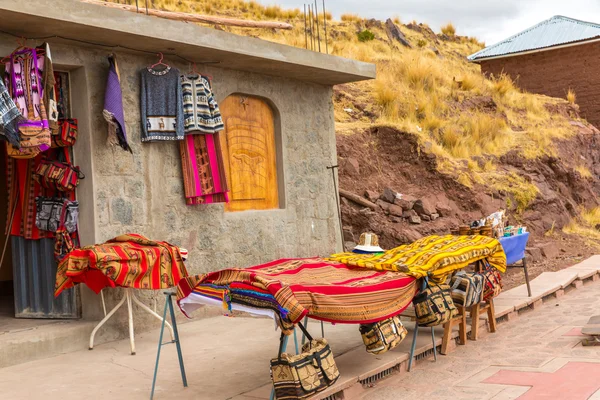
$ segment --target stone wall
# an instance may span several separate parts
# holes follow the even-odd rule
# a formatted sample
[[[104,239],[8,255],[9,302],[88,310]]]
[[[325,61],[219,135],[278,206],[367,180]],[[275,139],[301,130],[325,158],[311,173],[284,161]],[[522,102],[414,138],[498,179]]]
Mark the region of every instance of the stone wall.
[[[600,42],[579,45],[517,56],[481,61],[481,70],[484,74],[497,76],[504,72],[510,76],[520,88],[533,93],[543,94],[554,97],[565,98],[569,89],[574,90],[577,98],[576,102],[580,107],[581,115],[597,127],[600,127],[600,98],[596,89],[600,89],[600,77],[598,73],[600,58]]]
[[[188,270],[192,275],[229,267],[245,267],[279,258],[326,255],[341,249],[334,191],[331,173],[326,167],[336,163],[335,137],[331,88],[298,81],[229,70],[220,66],[198,66],[202,72],[214,76],[213,85],[217,101],[222,101],[231,93],[242,93],[263,97],[273,104],[280,126],[275,128],[281,145],[280,163],[278,172],[283,190],[282,209],[225,213],[222,204],[185,206],[179,147],[177,142],[145,143],[140,142],[139,69],[155,62],[155,57],[117,51],[123,93],[127,134],[134,154],[106,145],[107,128],[102,116],[105,83],[108,65],[106,57],[111,50],[50,42],[56,68],[72,70],[74,117],[79,118],[81,138],[75,149],[75,159],[87,175],[78,190],[82,216],[81,231],[84,244],[99,243],[125,232],[135,232],[157,240],[165,240],[189,249]],[[102,315],[98,297],[82,289],[84,318],[95,319]],[[1,37],[1,53],[8,54],[14,41],[13,37]],[[186,71],[189,65],[179,63],[176,57],[167,57],[165,62]],[[145,316],[137,314],[136,330],[146,322]],[[109,308],[114,302],[114,290],[109,292]]]

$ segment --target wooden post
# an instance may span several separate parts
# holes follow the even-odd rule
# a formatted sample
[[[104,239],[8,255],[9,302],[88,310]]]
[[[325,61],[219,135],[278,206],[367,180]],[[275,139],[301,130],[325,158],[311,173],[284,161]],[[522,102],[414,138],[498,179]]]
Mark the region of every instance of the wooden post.
[[[255,21],[205,15],[176,12],[163,11],[154,9],[148,9],[146,14],[167,19],[190,22],[203,23],[242,27],[257,28],[266,28],[292,30],[293,26],[288,23],[273,21]],[[97,0],[79,0],[85,3],[103,6],[106,7],[119,9],[136,13],[139,13],[139,7],[122,4],[110,3]]]
[[[478,337],[479,323],[480,305],[479,303],[472,306],[470,312],[471,320],[472,318],[471,325],[471,332],[470,339],[476,341]]]
[[[487,315],[488,313],[488,322],[490,330],[492,333],[496,332],[496,324],[495,313],[493,299],[492,297],[488,302]]]

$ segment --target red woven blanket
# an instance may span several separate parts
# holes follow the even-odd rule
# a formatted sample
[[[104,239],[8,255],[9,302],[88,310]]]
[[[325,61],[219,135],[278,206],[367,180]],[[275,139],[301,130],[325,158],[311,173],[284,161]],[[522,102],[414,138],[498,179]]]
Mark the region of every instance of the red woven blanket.
[[[416,291],[415,278],[402,273],[352,268],[340,263],[326,261],[320,258],[310,259],[283,259],[246,269],[229,269],[186,278],[178,283],[178,300],[185,298],[194,291],[197,285],[208,284],[226,286],[242,284],[257,291],[270,293],[282,307],[288,311],[288,319],[295,324],[306,315],[316,319],[338,323],[370,323],[389,318],[402,312],[410,303]]]

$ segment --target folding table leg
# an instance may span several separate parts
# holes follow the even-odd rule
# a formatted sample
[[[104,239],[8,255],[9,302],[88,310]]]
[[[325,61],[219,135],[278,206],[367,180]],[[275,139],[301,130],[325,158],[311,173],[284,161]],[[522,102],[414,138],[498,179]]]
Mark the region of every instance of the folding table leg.
[[[522,260],[523,267],[524,271],[527,288],[528,292],[528,296],[531,297],[532,295],[531,291],[529,278],[526,260],[526,258],[525,256]]]
[[[134,332],[133,315],[132,306],[132,302],[131,295],[132,297],[131,288],[127,288],[126,290],[125,288],[126,294],[127,303],[128,311],[128,320],[129,330],[130,342],[131,354],[134,355],[136,354],[135,347]]]
[[[418,324],[416,320],[415,321],[415,327],[413,335],[413,339],[412,341],[411,348],[409,356],[409,362],[407,370],[409,373],[411,370],[413,361],[414,353],[416,348],[416,344],[418,332]]]
[[[306,329],[308,329],[308,316],[305,316],[304,322],[303,324]],[[302,336],[301,344],[304,345],[306,338],[304,332]]]
[[[180,344],[175,315],[170,292],[165,294],[166,296],[160,333],[156,360],[152,384],[150,400],[153,399],[160,357],[161,349],[164,344],[175,343],[176,345],[181,374],[184,388],[188,386],[186,376]],[[167,308],[171,316],[171,320],[174,333],[174,339],[169,342],[163,343],[164,330],[166,323]]]
[[[187,382],[184,364],[182,354],[178,332],[175,314],[172,302],[171,295],[167,295],[167,298],[169,309],[171,316],[171,320],[174,333],[175,337],[174,339],[176,346],[182,379],[183,385],[184,387],[188,387]],[[163,331],[164,329],[164,321],[163,323]]]
[[[293,331],[294,337],[294,341],[296,354],[299,354],[299,350],[297,338],[297,333],[295,325],[294,328],[294,333]]]
[[[157,355],[154,372],[153,378],[152,385],[150,400],[154,399],[153,398],[158,369],[161,350],[165,324],[168,305],[166,301],[165,304],[163,314],[163,322],[161,323],[161,327],[158,345]]]
[[[435,339],[435,334],[434,327],[431,327],[431,331],[432,341],[433,348],[434,360],[437,361],[437,351]]]

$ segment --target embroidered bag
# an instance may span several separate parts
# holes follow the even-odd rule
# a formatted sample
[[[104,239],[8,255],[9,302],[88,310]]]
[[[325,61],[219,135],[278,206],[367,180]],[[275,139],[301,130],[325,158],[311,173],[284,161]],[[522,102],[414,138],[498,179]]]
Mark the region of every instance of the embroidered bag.
[[[66,202],[62,209],[61,213],[61,217],[59,227],[56,232],[55,237],[54,255],[56,260],[59,261],[63,259],[66,255],[75,249],[75,245],[71,236],[68,232],[65,226],[66,214]]]
[[[452,300],[450,287],[446,284],[434,284],[430,285],[426,280],[427,285],[426,289],[422,291],[414,297],[413,302],[418,325],[428,327],[440,325],[448,321],[457,315],[458,311]]]
[[[384,353],[395,347],[403,341],[407,334],[407,331],[400,320],[399,316],[395,316],[395,317],[378,322],[374,324],[361,324],[359,328],[363,341],[366,347],[367,352],[374,354],[379,354]]]
[[[78,185],[80,179],[84,179],[84,175],[79,169],[79,167],[73,166],[66,162],[57,161],[41,160],[32,177],[45,188],[65,192],[72,192]]]
[[[66,147],[73,146],[77,140],[78,130],[78,124],[76,119],[60,119],[58,122],[58,130],[52,134],[52,147]]]
[[[484,280],[482,275],[477,273],[470,273],[463,271],[459,271],[451,278],[451,297],[455,304],[465,307],[470,307],[481,302],[482,301],[483,285]]]
[[[43,88],[40,83],[40,75],[38,67],[38,55],[36,49],[26,49],[11,55],[10,61],[10,76],[13,94],[20,93],[24,97],[27,113],[25,120],[19,123],[18,127],[21,135],[21,139],[20,144],[22,148],[39,147],[43,152],[51,146],[51,132],[49,128],[46,112],[43,101],[41,101],[43,94]],[[14,157],[17,158],[32,158],[30,157]]]
[[[483,301],[488,301],[494,297],[498,296],[502,290],[501,276],[499,271],[494,268],[488,266],[484,271],[480,273],[484,282],[483,295]]]
[[[36,198],[36,218],[35,223],[38,229],[52,232],[56,232],[60,226],[60,221],[63,207],[66,207],[65,218],[64,224],[67,232],[72,233],[77,230],[78,216],[78,201],[70,201],[64,198],[46,197],[40,197],[42,196]]]
[[[301,323],[297,324],[309,340],[303,345],[301,354],[295,355],[283,353],[283,340],[280,340],[279,356],[270,361],[270,370],[275,392],[275,397],[279,400],[306,399],[334,384],[340,375],[329,345],[325,339],[313,339]]]
[[[7,155],[12,158],[19,159],[30,159],[35,157],[42,151],[37,147],[24,147],[18,148],[12,145],[7,143],[6,150],[7,148]]]

